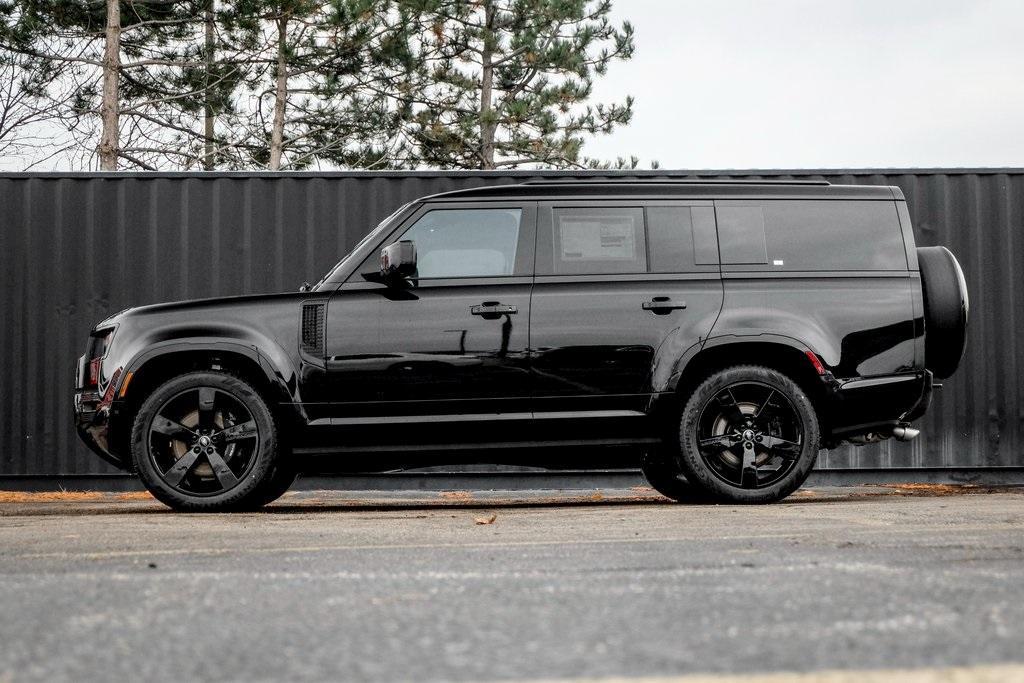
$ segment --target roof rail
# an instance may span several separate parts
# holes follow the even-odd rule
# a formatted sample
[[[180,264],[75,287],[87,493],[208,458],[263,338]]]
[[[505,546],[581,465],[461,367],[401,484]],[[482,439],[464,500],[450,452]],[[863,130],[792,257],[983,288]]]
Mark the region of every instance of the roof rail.
[[[646,178],[634,177],[630,178],[596,177],[592,178],[580,177],[578,178],[538,178],[524,180],[520,185],[570,185],[574,184],[601,185],[616,185],[621,184],[640,185],[677,184],[684,185],[688,184],[701,185],[784,185],[807,186],[828,186],[832,184],[826,180],[808,179],[758,179],[694,178]]]

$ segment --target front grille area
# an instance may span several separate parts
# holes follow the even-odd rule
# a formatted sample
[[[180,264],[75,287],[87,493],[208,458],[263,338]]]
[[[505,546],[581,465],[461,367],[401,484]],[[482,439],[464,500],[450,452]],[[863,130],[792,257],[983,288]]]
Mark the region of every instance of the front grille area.
[[[318,357],[322,357],[324,352],[324,333],[325,303],[303,303],[301,327],[301,347],[303,352]]]

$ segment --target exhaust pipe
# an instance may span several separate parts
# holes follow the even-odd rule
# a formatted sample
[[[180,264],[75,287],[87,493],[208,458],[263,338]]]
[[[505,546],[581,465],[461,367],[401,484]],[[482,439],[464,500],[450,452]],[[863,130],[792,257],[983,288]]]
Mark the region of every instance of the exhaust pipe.
[[[892,436],[899,441],[911,441],[919,435],[920,431],[921,430],[908,426],[901,425],[893,428]]]

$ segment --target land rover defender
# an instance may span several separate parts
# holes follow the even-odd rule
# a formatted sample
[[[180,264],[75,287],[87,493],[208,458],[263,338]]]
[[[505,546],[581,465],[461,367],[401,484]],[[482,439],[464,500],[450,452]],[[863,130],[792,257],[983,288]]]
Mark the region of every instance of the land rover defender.
[[[302,291],[139,306],[98,323],[76,370],[75,408],[78,433],[101,458],[138,475],[155,497],[183,511],[252,509],[275,500],[303,470],[380,471],[449,463],[488,462],[597,469],[633,458],[656,489],[677,500],[759,503],[780,500],[803,484],[821,448],[917,435],[911,423],[928,408],[934,380],[955,372],[965,345],[969,299],[959,263],[944,247],[916,248],[905,197],[897,187],[831,185],[822,181],[741,182],[592,180],[530,182],[449,192],[409,202],[382,222],[316,284]]]

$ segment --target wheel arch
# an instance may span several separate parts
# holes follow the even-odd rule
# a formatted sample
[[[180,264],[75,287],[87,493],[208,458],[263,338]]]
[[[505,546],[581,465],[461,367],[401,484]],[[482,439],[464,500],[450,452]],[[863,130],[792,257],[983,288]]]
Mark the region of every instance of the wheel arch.
[[[687,359],[680,372],[675,376],[672,390],[682,404],[699,384],[714,373],[728,367],[740,365],[756,365],[774,369],[793,379],[808,395],[822,422],[827,418],[827,398],[831,376],[821,365],[819,359],[817,368],[812,358],[819,358],[811,348],[796,339],[777,335],[737,336],[728,335],[709,339],[702,348]],[[822,367],[824,374],[818,372],[818,367]]]
[[[118,391],[118,423],[111,435],[112,446],[122,453],[130,452],[130,435],[135,416],[147,396],[161,384],[174,377],[191,372],[205,370],[224,371],[239,377],[251,385],[266,401],[269,408],[277,415],[280,426],[287,431],[302,417],[293,403],[293,394],[284,373],[253,347],[244,343],[219,339],[192,339],[160,344],[141,352],[128,364]]]

